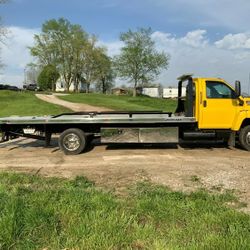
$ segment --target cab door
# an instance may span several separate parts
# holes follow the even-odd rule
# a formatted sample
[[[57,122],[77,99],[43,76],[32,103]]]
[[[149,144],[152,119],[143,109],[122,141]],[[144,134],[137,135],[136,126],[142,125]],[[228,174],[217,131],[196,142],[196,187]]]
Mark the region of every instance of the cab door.
[[[223,82],[219,81],[205,81],[203,88],[202,99],[200,103],[200,114],[201,120],[199,123],[199,128],[216,129],[230,129],[232,126],[235,117],[237,105],[237,99],[234,90],[230,86]]]

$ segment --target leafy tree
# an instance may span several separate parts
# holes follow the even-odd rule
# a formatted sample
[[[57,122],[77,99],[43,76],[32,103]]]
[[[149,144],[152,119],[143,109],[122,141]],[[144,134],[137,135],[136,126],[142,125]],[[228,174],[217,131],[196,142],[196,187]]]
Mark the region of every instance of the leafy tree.
[[[88,39],[88,40],[81,49],[80,51],[78,60],[76,60],[77,63],[78,81],[75,82],[81,82],[86,84],[86,92],[88,93],[89,91],[91,82],[94,81],[95,77],[96,64],[95,62],[96,54],[95,56],[96,51],[95,50],[96,38],[93,36]]]
[[[155,44],[151,37],[152,31],[153,30],[149,29],[141,28],[134,32],[130,30],[127,32],[121,34],[120,39],[125,45],[121,50],[121,54],[115,57],[115,67],[119,77],[126,79],[134,83],[134,88],[133,95],[136,96],[136,89],[138,84],[142,84],[147,83],[155,79],[160,73],[162,69],[167,69],[169,62],[169,56],[163,52],[158,52],[155,47]]]
[[[50,90],[55,91],[55,84],[59,78],[60,76],[60,75],[57,70],[55,66],[53,65],[48,65],[44,67],[38,77],[38,81],[39,87],[43,90]]]
[[[62,18],[58,20],[53,19],[48,21],[43,25],[41,34],[35,36],[35,46],[30,49],[32,55],[38,58],[40,65],[44,66],[47,65],[55,65],[61,77],[63,78],[67,91],[68,91],[73,82],[75,91],[78,91],[80,83],[85,83],[87,87],[87,92],[89,92],[90,84],[95,82],[100,76],[98,69],[98,66],[103,66],[103,64],[98,63],[101,54],[105,54],[105,50],[97,46],[97,40],[95,36],[90,36],[82,29],[80,25],[73,25],[67,20]]]
[[[87,87],[86,92],[88,93],[90,88],[90,84],[96,81],[97,80],[98,60],[100,53],[102,53],[103,49],[104,48],[97,47],[96,44],[97,40],[95,36],[93,36],[89,38],[88,42],[81,52],[81,60],[79,66],[80,64],[81,76],[83,80],[84,78],[84,83],[85,83]]]
[[[95,44],[97,44],[97,40],[95,36],[91,36],[84,45],[79,51],[79,54],[74,57],[76,62],[75,67],[77,74],[75,74],[76,78],[75,80],[76,86],[81,82],[86,84],[86,92],[88,93],[90,89],[90,85],[95,82],[100,81],[101,77],[104,82],[104,83],[108,80],[103,78],[105,78],[104,73],[108,74],[107,71],[107,66],[111,65],[109,60],[108,62],[108,55],[107,57],[105,48],[99,47]]]
[[[39,62],[42,66],[47,65],[55,65],[57,69],[62,77],[65,83],[66,89],[68,91],[73,81],[77,78],[78,70],[76,69],[80,58],[80,54],[88,39],[87,33],[82,29],[80,25],[73,25],[66,19],[61,18],[57,20],[53,19],[46,22],[43,25],[41,34],[35,36],[35,46],[30,48],[31,54],[39,59]]]
[[[104,94],[108,92],[113,86],[113,81],[115,77],[114,71],[112,67],[112,62],[110,57],[108,57],[104,51],[100,51],[97,55],[97,60],[96,81],[96,89],[101,91]]]

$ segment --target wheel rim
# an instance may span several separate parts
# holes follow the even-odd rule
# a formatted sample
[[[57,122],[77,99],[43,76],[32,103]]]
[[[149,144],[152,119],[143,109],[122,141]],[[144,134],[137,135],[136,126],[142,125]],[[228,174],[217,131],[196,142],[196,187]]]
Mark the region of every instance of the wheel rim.
[[[63,144],[64,146],[67,150],[73,152],[71,151],[76,151],[80,146],[81,145],[80,138],[79,136],[73,133],[66,135],[63,140]]]
[[[247,144],[249,144],[250,146],[250,132],[248,132],[246,136],[246,140]]]

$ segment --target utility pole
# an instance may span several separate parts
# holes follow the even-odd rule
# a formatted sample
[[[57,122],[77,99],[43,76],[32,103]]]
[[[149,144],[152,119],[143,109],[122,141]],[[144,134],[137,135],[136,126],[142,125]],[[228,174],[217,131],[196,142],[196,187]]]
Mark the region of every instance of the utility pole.
[[[24,85],[26,85],[26,68],[24,68]]]

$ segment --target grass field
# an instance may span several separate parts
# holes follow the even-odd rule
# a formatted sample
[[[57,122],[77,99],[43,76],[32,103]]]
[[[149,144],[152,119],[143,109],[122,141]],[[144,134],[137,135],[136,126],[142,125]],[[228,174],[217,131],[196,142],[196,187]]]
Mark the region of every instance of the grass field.
[[[164,187],[155,185],[145,182],[131,188],[126,195],[117,197],[112,193],[102,190],[83,177],[78,177],[74,180],[59,179],[8,173],[0,173],[0,249],[131,249],[249,249],[250,243],[250,216],[227,207],[226,203],[237,203],[236,198],[229,192],[222,194],[210,194],[203,190],[189,194],[174,192]]]
[[[134,111],[135,110],[143,111],[146,110],[156,110],[169,111],[173,112],[175,110],[177,103],[175,100],[169,100],[156,98],[152,98],[144,96],[140,96],[135,98],[130,96],[102,95],[104,94],[84,94],[73,94],[66,96],[59,97],[62,99],[70,102],[81,103],[85,103],[90,105],[104,107],[116,110]]]
[[[4,91],[0,91],[0,117],[15,115],[25,116],[26,115],[41,115],[58,114],[63,112],[67,112],[70,111],[60,106],[54,105],[55,104],[50,104],[38,99],[34,94],[35,93],[27,92],[22,92]]]

